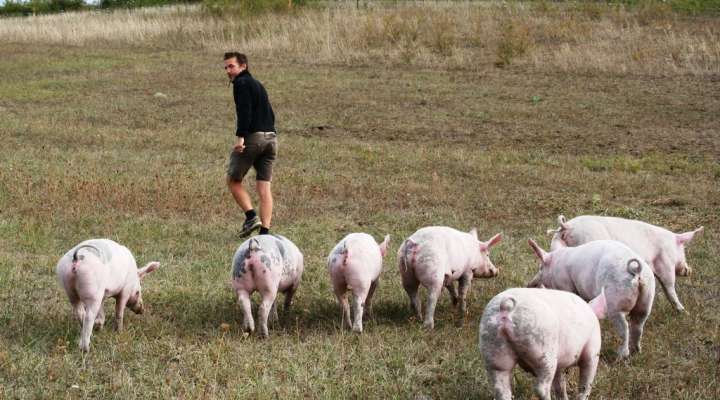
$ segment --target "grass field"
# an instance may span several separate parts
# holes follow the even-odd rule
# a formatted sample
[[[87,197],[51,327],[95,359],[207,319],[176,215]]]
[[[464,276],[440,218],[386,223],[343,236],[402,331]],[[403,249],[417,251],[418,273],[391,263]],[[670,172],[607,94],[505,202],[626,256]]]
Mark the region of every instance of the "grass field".
[[[280,52],[254,44],[249,54],[252,73],[267,87],[278,119],[280,150],[273,186],[276,205],[273,230],[292,239],[305,254],[306,271],[293,308],[264,340],[240,333],[240,312],[229,284],[231,256],[241,242],[237,235],[242,219],[224,184],[224,170],[234,131],[233,97],[222,68],[223,42],[241,49],[254,38],[209,42],[177,40],[186,34],[109,38],[97,36],[75,42],[40,36],[10,36],[0,47],[0,398],[314,398],[491,399],[492,395],[478,347],[478,323],[485,303],[502,289],[525,285],[538,267],[526,240],[534,237],[547,249],[546,229],[555,227],[557,215],[601,214],[641,219],[679,232],[706,226],[687,251],[692,277],[678,279],[678,293],[689,313],[677,314],[659,290],[643,341],[643,352],[626,363],[613,360],[618,341],[609,324],[603,323],[603,351],[592,399],[715,399],[720,397],[720,80],[715,51],[677,42],[679,54],[704,54],[705,59],[680,65],[657,51],[639,52],[647,61],[608,62],[597,68],[583,58],[549,58],[544,42],[535,41],[522,53],[503,53],[502,43],[524,46],[522,29],[503,28],[501,12],[487,6],[491,42],[469,43],[458,33],[453,46],[477,50],[446,65],[429,44],[430,61],[404,57],[395,47],[368,46],[372,60],[314,45]],[[483,240],[501,231],[505,238],[490,255],[502,272],[495,279],[474,281],[463,327],[445,292],[438,305],[435,331],[427,332],[412,316],[395,264],[395,251],[405,237],[427,225],[446,225],[465,230],[477,227]],[[144,282],[145,315],[126,314],[126,330],[119,334],[112,331],[113,300],[105,303],[109,324],[92,336],[91,353],[83,356],[77,348],[79,329],[53,271],[58,258],[76,243],[91,237],[108,237],[128,246],[141,264],[157,259],[163,266]],[[344,235],[357,231],[393,238],[375,301],[375,315],[360,336],[343,329],[325,266],[326,255]],[[637,27],[657,41],[634,38],[639,49],[673,35],[702,41],[719,36],[715,17],[682,17],[645,11],[624,16],[646,22],[617,29],[618,36]],[[597,11],[596,19],[578,17],[575,27],[616,26],[619,11]],[[48,24],[46,19],[0,20],[0,28],[28,32]],[[513,392],[517,398],[533,398],[533,378],[517,369]],[[419,5],[382,13],[404,15],[453,15]],[[543,19],[550,28],[554,17],[567,22],[574,14],[551,9]],[[538,10],[517,8],[512,17],[529,22]],[[314,11],[293,18],[333,19],[332,13]],[[575,391],[577,372],[571,371],[569,391]]]

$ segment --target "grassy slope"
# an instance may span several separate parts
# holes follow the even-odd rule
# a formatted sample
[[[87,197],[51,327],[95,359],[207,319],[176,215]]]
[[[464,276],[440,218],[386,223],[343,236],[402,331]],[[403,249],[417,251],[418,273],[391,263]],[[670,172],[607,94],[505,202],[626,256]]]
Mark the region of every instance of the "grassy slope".
[[[419,398],[491,398],[477,344],[477,324],[484,305],[498,291],[527,282],[536,266],[525,240],[531,236],[547,246],[546,228],[554,227],[557,214],[604,213],[643,219],[681,232],[704,224],[707,230],[688,248],[693,277],[679,280],[679,294],[690,314],[677,316],[661,294],[646,329],[643,353],[626,365],[611,362],[617,339],[604,323],[604,350],[593,398],[718,398],[720,280],[718,242],[720,203],[719,82],[715,76],[660,78],[635,75],[549,74],[528,69],[487,67],[479,72],[407,69],[311,67],[256,60],[251,69],[267,86],[278,117],[282,148],[276,176],[276,230],[294,240],[306,255],[306,272],[294,309],[266,342],[239,333],[239,311],[227,282],[241,216],[224,187],[223,173],[234,122],[232,99],[216,54],[130,48],[102,49],[1,44],[0,49],[0,136],[3,148],[0,159],[0,387],[0,398],[108,397],[179,398],[212,397]],[[340,312],[332,296],[324,264],[327,253],[344,234],[354,231],[393,235],[392,249],[419,227],[433,224],[479,229],[484,239],[501,230],[506,238],[491,256],[503,271],[497,279],[475,282],[465,325],[458,328],[446,294],[438,307],[435,332],[424,332],[410,314],[391,251],[376,299],[376,317],[359,337],[339,329]],[[158,259],[164,266],[145,281],[146,315],[127,317],[127,330],[119,335],[108,329],[93,335],[92,352],[84,358],[77,349],[78,328],[52,270],[62,252],[87,237],[110,237],[129,246],[141,263]],[[532,397],[532,379],[518,370],[515,382],[515,396]],[[105,304],[111,321],[112,300]]]

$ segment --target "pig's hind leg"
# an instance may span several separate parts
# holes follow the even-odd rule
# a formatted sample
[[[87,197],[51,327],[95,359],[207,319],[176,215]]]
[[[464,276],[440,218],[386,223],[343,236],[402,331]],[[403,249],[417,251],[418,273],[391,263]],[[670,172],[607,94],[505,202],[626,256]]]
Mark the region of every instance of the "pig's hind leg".
[[[368,287],[353,287],[353,317],[354,319],[352,329],[354,332],[361,333],[363,329],[362,324],[363,314],[365,306],[365,303],[369,289]]]
[[[599,361],[599,352],[600,344],[599,337],[596,346],[587,346],[581,355],[580,359],[578,360],[579,376],[577,400],[585,400],[589,398],[592,389],[592,385],[596,374]]]
[[[100,300],[94,299],[90,299],[86,301],[85,313],[79,346],[82,351],[89,352],[90,346],[90,339],[95,319],[99,310],[102,306],[102,296]]]
[[[350,312],[350,307],[348,299],[347,288],[345,281],[344,280],[341,282],[334,282],[334,293],[341,307],[342,317],[341,328],[347,325],[350,328],[352,328],[352,322]]]
[[[490,377],[491,384],[493,385],[494,391],[494,400],[512,400],[511,382],[512,376],[512,369],[508,370],[500,370],[492,369],[488,368],[488,374]]]
[[[244,332],[254,332],[255,328],[254,320],[252,314],[252,307],[250,297],[248,293],[244,291],[238,291],[238,301],[242,309],[243,313],[243,319],[242,328]]]
[[[366,319],[372,317],[372,299],[375,292],[375,291],[379,285],[379,276],[376,280],[371,283],[366,300],[365,301],[366,306],[365,308],[366,312],[365,313]]]
[[[420,300],[419,295],[419,287],[420,283],[411,271],[401,274],[402,282],[403,287],[407,294],[410,300],[410,305],[413,312],[418,320],[422,320],[422,309]]]
[[[424,323],[424,328],[429,329],[434,329],[434,315],[437,303],[443,288],[442,282],[438,282],[437,284],[428,286],[428,295],[426,311]]]
[[[667,265],[669,264],[666,260],[660,259],[655,262],[654,268],[655,274],[662,287],[663,290],[667,298],[676,310],[680,312],[685,310],[679,299],[675,289],[675,282],[676,278],[675,274],[674,267]]]
[[[614,326],[618,334],[621,339],[622,343],[618,349],[618,357],[622,359],[629,357],[629,328],[626,316],[626,313],[618,312],[610,315],[609,318]]]
[[[552,383],[552,387],[553,395],[555,399],[564,400],[568,400],[566,388],[566,380],[564,374],[562,370],[558,368],[555,373],[555,375]]]

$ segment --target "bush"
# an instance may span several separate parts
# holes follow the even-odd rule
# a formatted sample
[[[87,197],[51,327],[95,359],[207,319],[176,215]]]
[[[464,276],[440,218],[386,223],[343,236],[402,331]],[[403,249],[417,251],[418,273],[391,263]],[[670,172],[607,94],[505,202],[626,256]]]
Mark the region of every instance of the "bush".
[[[238,17],[261,14],[267,12],[291,12],[296,7],[306,5],[306,0],[203,0],[203,8],[209,14],[220,17],[229,17],[236,16]]]
[[[100,8],[134,8],[156,6],[160,6],[172,4],[185,3],[194,3],[202,1],[200,0],[101,0],[100,5],[99,3]]]
[[[54,13],[69,11],[74,11],[84,9],[86,6],[82,0],[32,0],[28,1],[12,0],[8,0],[3,7],[0,7],[0,15],[28,15]]]
[[[526,54],[533,44],[529,26],[524,22],[520,20],[512,20],[508,19],[502,23],[500,30],[500,36],[498,44],[497,53],[498,59],[494,65],[501,67],[510,65],[513,59],[520,57]]]

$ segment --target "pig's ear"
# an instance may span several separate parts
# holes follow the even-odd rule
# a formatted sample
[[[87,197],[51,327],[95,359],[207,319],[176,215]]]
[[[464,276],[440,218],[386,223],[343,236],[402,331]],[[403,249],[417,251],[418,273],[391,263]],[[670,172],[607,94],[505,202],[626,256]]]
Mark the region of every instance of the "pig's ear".
[[[138,276],[141,280],[142,279],[148,274],[154,271],[160,267],[160,263],[156,261],[148,263],[145,267],[144,267],[139,270],[138,271]]]
[[[533,250],[536,255],[541,261],[543,265],[547,265],[549,258],[549,254],[539,247],[536,242],[529,238],[528,243]]]
[[[693,231],[677,234],[676,235],[676,242],[678,245],[682,245],[688,242],[693,239],[694,236],[698,233],[703,231],[704,227],[702,226],[697,229]]]
[[[566,223],[566,217],[563,215],[559,215],[558,218],[558,223],[560,226],[560,230],[565,230],[569,229],[569,227]]]
[[[255,238],[251,239],[248,245],[248,249],[252,251],[255,251],[260,249],[259,242]]]
[[[486,250],[500,242],[502,239],[502,235],[503,234],[499,233],[495,235],[492,238],[485,242],[481,242],[481,249]]]
[[[478,237],[477,228],[472,228],[468,233],[476,239],[478,239]]]
[[[594,313],[599,320],[606,318],[607,308],[607,303],[604,291],[604,287],[599,295],[590,301],[589,304]]]
[[[390,239],[390,234],[386,235],[382,243],[379,244],[379,248],[381,253],[381,255],[383,258],[386,254]]]

